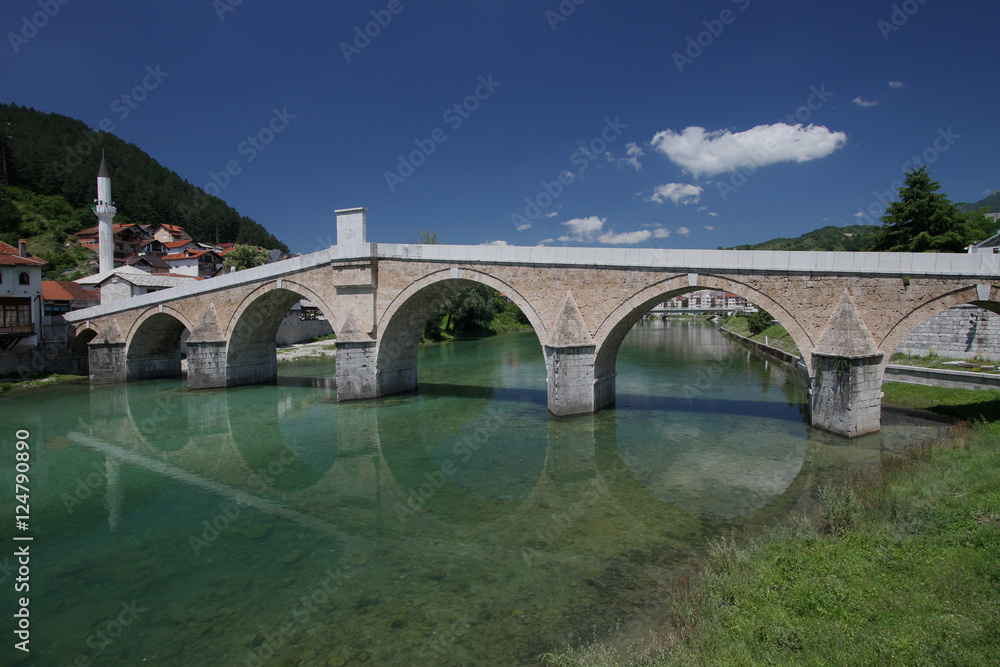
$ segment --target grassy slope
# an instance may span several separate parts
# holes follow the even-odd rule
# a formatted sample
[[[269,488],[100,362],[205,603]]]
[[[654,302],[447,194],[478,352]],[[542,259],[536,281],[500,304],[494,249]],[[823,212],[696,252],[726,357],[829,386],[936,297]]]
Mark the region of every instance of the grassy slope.
[[[761,333],[751,336],[749,330],[749,325],[746,318],[737,316],[728,319],[724,325],[724,329],[761,343],[765,343],[791,354],[798,356],[800,352],[788,332],[779,324],[773,325]]]

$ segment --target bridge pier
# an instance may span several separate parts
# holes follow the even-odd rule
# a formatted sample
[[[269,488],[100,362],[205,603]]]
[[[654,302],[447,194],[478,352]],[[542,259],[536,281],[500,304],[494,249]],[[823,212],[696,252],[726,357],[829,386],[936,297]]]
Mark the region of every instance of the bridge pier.
[[[376,381],[376,341],[349,341],[338,339],[335,347],[336,357],[335,371],[336,375],[336,397],[338,402],[374,398],[380,394]]]
[[[128,377],[126,363],[126,343],[122,342],[107,343],[109,342],[100,343],[92,342],[88,346],[90,377],[91,383],[110,383],[125,382]]]
[[[614,401],[614,375],[598,379],[595,375],[595,345],[559,346],[546,345],[544,349],[546,363],[548,408],[554,415],[563,416],[590,413],[594,412]]]
[[[813,426],[844,436],[853,437],[880,431],[881,387],[883,377],[881,353],[852,357],[817,354],[813,353],[813,376],[810,391],[810,412]]]
[[[225,387],[227,375],[226,366],[227,345],[226,341],[187,341],[188,389],[204,389]]]

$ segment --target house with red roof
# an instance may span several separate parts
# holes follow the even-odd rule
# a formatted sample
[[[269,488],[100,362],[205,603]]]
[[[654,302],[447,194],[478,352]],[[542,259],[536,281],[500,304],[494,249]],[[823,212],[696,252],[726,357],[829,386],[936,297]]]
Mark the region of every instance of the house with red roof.
[[[164,224],[160,224],[153,229],[152,234],[154,238],[164,244],[179,241],[193,241],[192,236],[185,231],[182,227],[176,225]]]
[[[113,224],[112,229],[114,248],[114,261],[116,265],[123,265],[130,256],[142,253],[144,243],[149,239],[149,232],[141,226],[136,224]],[[98,226],[76,232],[76,237],[82,246],[92,249],[95,253],[99,252]]]
[[[208,278],[214,276],[224,264],[224,259],[213,250],[201,250],[185,249],[185,251],[164,256],[162,260],[170,266],[172,273],[195,277]]]
[[[23,351],[36,346],[41,328],[41,308],[42,267],[47,263],[43,260],[28,254],[25,241],[21,240],[16,248],[0,240],[0,350]]]
[[[56,318],[67,312],[98,305],[100,304],[100,291],[86,288],[73,281],[41,281],[41,293],[43,308],[43,317],[47,320],[44,324],[51,324],[50,318]]]

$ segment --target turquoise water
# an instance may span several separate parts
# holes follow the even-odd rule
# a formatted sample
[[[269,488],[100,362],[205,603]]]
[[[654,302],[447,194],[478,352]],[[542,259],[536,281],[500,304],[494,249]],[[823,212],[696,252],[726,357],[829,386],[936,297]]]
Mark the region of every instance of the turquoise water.
[[[617,405],[593,415],[556,419],[546,409],[544,360],[536,337],[520,334],[421,349],[419,391],[376,401],[336,404],[332,361],[281,365],[277,384],[191,393],[181,379],[114,386],[65,386],[0,398],[2,488],[13,488],[15,430],[31,431],[30,531],[31,542],[31,664],[270,665],[534,665],[539,654],[620,626],[627,631],[658,617],[671,583],[687,572],[712,536],[754,528],[813,507],[817,485],[875,465],[885,453],[940,435],[941,425],[899,418],[879,435],[849,441],[809,428],[804,380],[724,339],[716,326],[650,321],[633,329],[618,355]],[[0,496],[6,542],[13,545],[13,493]],[[10,592],[14,575],[4,568],[0,585]],[[10,641],[0,650],[17,660]]]

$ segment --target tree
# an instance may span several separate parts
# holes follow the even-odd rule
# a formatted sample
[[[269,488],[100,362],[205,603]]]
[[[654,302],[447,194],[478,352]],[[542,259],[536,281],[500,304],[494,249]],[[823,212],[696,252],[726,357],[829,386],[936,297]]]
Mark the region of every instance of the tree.
[[[749,330],[751,335],[757,335],[772,326],[774,319],[772,315],[762,308],[758,307],[758,311],[752,314],[747,318]]]
[[[899,190],[899,201],[891,203],[881,219],[883,226],[875,235],[866,249],[874,251],[907,252],[963,252],[970,243],[981,241],[992,233],[987,220],[981,210],[967,215],[944,194],[938,192],[940,184],[930,178],[928,169],[926,165],[918,169],[912,169],[907,172],[903,185]]]
[[[269,250],[256,246],[240,244],[237,244],[225,254],[224,268],[226,272],[233,270],[237,271],[255,267],[268,263],[270,256]]]
[[[425,229],[421,232],[419,236],[410,239],[408,243],[415,244],[439,244],[438,238],[436,232],[431,232]]]

